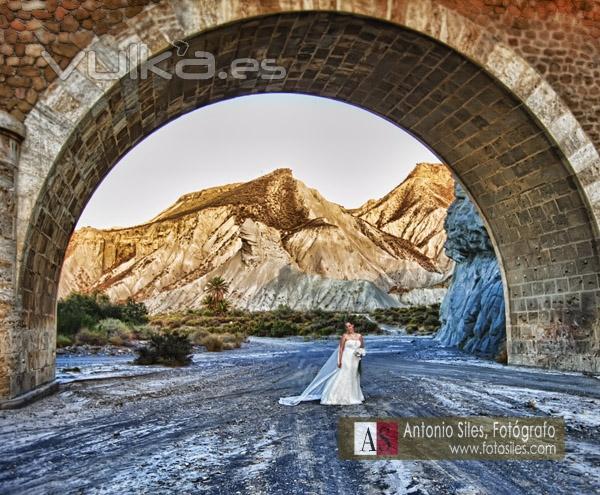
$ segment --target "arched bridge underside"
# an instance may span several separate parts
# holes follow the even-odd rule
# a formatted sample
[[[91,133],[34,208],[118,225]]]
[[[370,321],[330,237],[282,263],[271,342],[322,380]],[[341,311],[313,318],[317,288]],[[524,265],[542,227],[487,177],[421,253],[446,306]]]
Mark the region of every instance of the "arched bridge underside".
[[[598,308],[600,267],[596,239],[596,219],[581,176],[573,169],[573,138],[560,143],[522,98],[483,68],[451,47],[419,32],[377,19],[330,12],[299,12],[268,15],[234,22],[189,37],[187,54],[202,50],[216,55],[216,72],[231,72],[231,61],[241,58],[272,59],[287,72],[281,80],[263,79],[264,71],[246,72],[247,79],[213,77],[209,79],[164,78],[149,71],[147,79],[126,77],[107,86],[69,134],[34,199],[17,255],[18,266],[15,305],[5,344],[3,397],[12,397],[51,381],[54,376],[56,295],[62,261],[72,231],[90,196],[120,158],[142,139],[166,123],[194,109],[237,96],[273,92],[303,93],[333,98],[371,111],[406,129],[437,153],[452,169],[482,213],[492,237],[503,273],[508,317],[507,340],[509,363],[579,370],[599,370]],[[180,58],[174,51],[155,66],[172,75]],[[268,147],[269,135],[265,128],[264,141]],[[198,149],[198,163],[202,163],[202,150]]]

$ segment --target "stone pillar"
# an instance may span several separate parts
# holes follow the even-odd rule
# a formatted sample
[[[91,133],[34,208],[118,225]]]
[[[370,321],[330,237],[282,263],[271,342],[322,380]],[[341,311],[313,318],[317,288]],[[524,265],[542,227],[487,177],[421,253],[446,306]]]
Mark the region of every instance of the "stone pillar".
[[[2,213],[0,217],[0,402],[10,399],[19,394],[19,390],[15,389],[14,379],[16,362],[19,358],[19,336],[16,332],[18,325],[17,297],[15,285],[16,281],[16,221],[17,207],[16,184],[20,146],[25,134],[25,128],[23,124],[6,112],[0,111],[0,208]]]
[[[0,110],[0,288],[0,409],[18,407],[43,394],[56,389],[53,380],[36,380],[25,372],[31,365],[32,356],[24,342],[27,333],[21,324],[21,318],[17,291],[16,256],[17,181],[20,147],[25,135],[25,126],[8,113]]]
[[[44,337],[47,333],[23,325],[17,282],[16,254],[17,184],[20,148],[25,135],[25,126],[11,115],[0,109],[0,300],[0,409],[19,407],[33,400],[56,390],[57,385],[54,379],[54,341]]]

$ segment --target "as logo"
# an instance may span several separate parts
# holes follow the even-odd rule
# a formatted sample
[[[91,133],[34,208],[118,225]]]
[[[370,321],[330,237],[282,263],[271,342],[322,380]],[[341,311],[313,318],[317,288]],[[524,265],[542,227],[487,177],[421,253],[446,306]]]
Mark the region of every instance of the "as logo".
[[[354,455],[375,456],[398,455],[398,425],[394,422],[354,422]]]

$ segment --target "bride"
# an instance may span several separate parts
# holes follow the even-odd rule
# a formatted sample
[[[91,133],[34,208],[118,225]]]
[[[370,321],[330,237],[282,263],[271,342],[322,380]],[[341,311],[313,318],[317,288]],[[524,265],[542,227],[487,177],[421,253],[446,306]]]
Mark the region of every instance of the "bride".
[[[320,400],[320,404],[331,405],[343,405],[360,404],[365,400],[360,385],[359,364],[362,357],[365,353],[363,336],[355,332],[353,323],[346,322],[345,326],[346,330],[340,340],[338,348],[334,351],[313,380],[301,395],[280,398],[279,403],[283,405],[293,406],[303,401]]]

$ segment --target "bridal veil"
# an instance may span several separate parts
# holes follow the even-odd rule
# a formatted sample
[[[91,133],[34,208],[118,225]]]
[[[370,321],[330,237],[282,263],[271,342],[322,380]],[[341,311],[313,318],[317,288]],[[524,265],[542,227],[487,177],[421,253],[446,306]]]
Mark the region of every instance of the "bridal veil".
[[[325,363],[321,368],[313,380],[305,389],[300,396],[283,397],[279,399],[279,404],[290,406],[294,406],[304,401],[320,400],[324,389],[330,378],[331,378],[337,373],[339,369],[337,365],[339,348],[337,346],[336,348]]]

